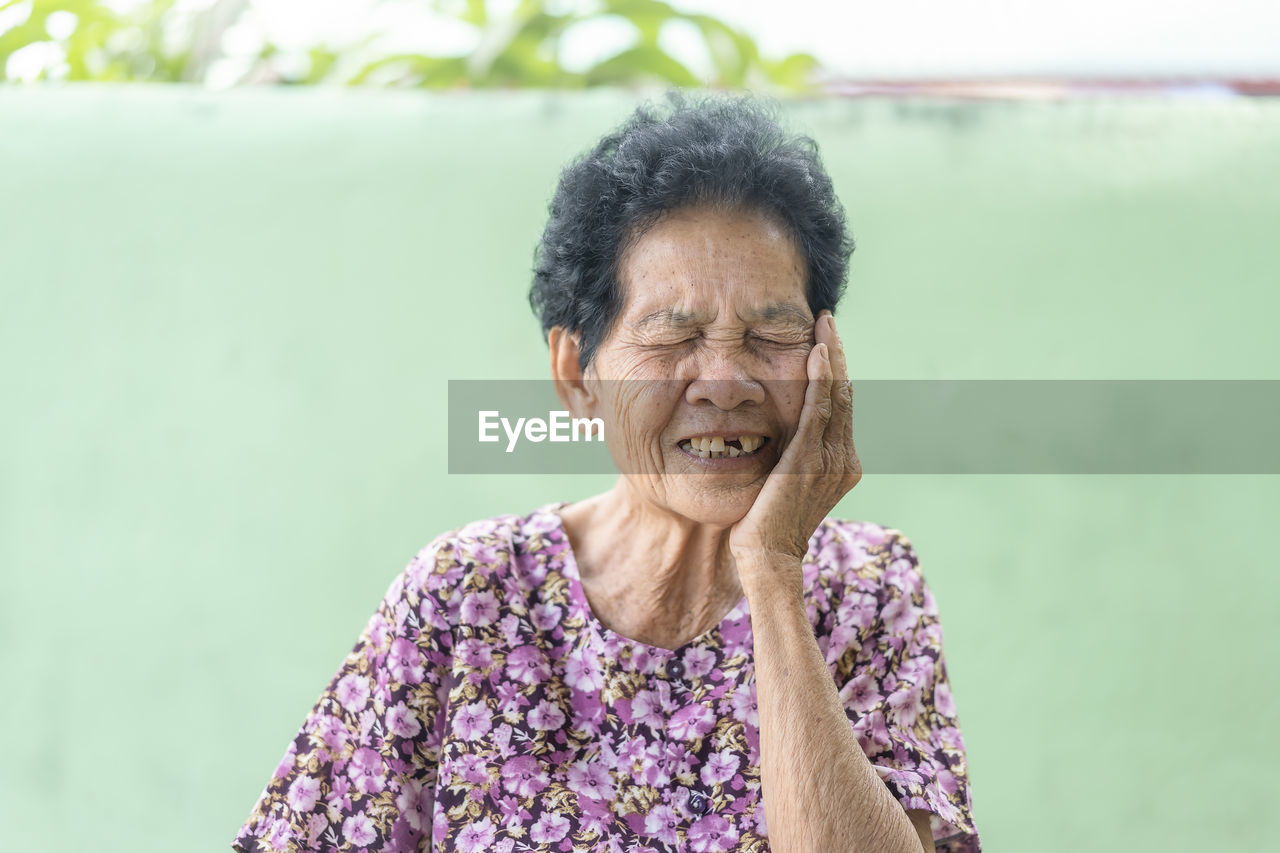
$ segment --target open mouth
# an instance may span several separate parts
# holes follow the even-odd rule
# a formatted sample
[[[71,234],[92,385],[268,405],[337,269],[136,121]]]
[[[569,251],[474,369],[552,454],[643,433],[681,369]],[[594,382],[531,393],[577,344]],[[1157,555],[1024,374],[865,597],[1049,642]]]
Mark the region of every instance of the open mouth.
[[[681,441],[678,446],[687,453],[704,458],[734,458],[755,455],[769,440],[767,436],[754,434],[745,434],[734,437],[716,436],[698,436]]]

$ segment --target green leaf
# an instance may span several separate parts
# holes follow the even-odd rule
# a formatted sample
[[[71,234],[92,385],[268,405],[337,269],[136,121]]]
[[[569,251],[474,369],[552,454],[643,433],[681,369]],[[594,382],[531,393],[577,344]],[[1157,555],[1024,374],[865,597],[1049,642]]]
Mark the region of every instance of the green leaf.
[[[587,85],[624,85],[650,81],[655,79],[678,86],[698,86],[701,81],[686,66],[653,45],[643,44],[624,51],[593,66],[584,74]]]

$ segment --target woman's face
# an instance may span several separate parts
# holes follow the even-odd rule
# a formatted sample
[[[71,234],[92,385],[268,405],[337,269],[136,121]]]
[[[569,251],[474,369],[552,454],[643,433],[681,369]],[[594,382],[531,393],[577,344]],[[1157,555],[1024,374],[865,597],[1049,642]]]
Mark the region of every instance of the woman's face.
[[[785,227],[756,212],[690,208],[669,213],[630,247],[620,263],[624,305],[610,335],[600,346],[584,377],[596,388],[597,416],[604,418],[607,444],[629,487],[645,499],[700,523],[731,525],[746,514],[797,427],[806,389],[806,360],[814,342],[814,320],[805,296],[805,259]]]

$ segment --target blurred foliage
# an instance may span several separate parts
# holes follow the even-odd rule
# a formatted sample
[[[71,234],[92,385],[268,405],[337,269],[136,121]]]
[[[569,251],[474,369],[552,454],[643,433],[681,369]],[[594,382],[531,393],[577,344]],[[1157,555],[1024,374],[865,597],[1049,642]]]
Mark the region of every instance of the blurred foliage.
[[[433,13],[471,27],[478,36],[476,49],[465,55],[428,55],[416,53],[377,53],[376,33],[351,46],[312,45],[302,51],[284,49],[265,40],[228,75],[226,61],[217,77],[223,83],[248,83],[384,85],[445,89],[534,87],[571,88],[649,84],[805,91],[812,87],[818,63],[810,54],[795,54],[777,59],[763,57],[751,36],[714,17],[677,10],[662,0],[598,0],[592,3],[527,0],[499,5],[488,0],[421,0]],[[211,0],[200,9],[172,0],[0,0],[0,79],[100,81],[211,82],[210,70],[227,56],[225,35],[252,7],[250,0]],[[562,61],[561,41],[569,28],[606,19],[618,19],[633,31],[633,44],[584,68],[570,70]],[[661,44],[662,28],[676,22],[697,35],[713,70],[701,76]],[[21,51],[23,74],[15,74],[10,58]]]

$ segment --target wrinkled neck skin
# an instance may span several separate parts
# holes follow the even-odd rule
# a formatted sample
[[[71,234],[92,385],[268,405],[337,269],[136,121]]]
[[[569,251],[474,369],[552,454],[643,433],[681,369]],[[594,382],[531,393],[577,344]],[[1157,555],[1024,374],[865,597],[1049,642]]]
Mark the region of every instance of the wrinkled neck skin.
[[[640,498],[622,477],[611,491],[560,509],[591,610],[601,623],[622,636],[662,648],[676,649],[716,626],[741,599],[743,594],[729,549],[730,528],[697,523]]]

